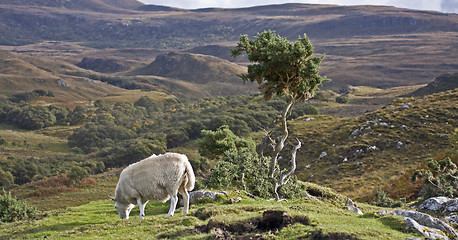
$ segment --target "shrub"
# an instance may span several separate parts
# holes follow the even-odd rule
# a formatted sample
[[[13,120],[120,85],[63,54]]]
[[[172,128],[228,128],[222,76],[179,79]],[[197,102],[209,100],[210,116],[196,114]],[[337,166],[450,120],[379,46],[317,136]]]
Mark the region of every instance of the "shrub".
[[[68,174],[69,179],[73,180],[76,183],[78,183],[83,179],[89,176],[88,172],[83,168],[79,166],[73,166]]]
[[[458,186],[456,185],[457,171],[458,170],[457,165],[453,163],[449,157],[447,157],[442,160],[437,161],[431,158],[427,159],[428,163],[428,169],[423,169],[415,171],[412,177],[412,181],[415,181],[420,178],[424,178],[424,186],[420,192],[421,197],[425,199],[432,197],[440,196],[453,197],[458,197]]]
[[[206,157],[212,159],[217,159],[224,154],[227,150],[247,148],[252,152],[255,151],[255,142],[251,139],[247,139],[238,137],[231,131],[227,125],[223,125],[215,131],[203,130],[202,133],[203,138],[199,143],[199,152],[201,156]]]
[[[336,97],[336,102],[339,103],[345,104],[349,102],[349,100],[348,96],[343,95],[341,96]]]
[[[6,187],[10,186],[14,184],[14,178],[12,174],[8,171],[4,171],[4,170],[0,168],[0,186],[5,187]]]
[[[401,207],[406,203],[406,199],[404,198],[399,199],[401,200],[396,201],[392,199],[387,197],[385,192],[382,190],[377,190],[377,188],[374,192],[374,194],[377,200],[371,204],[382,207],[387,207],[392,208]]]
[[[234,148],[227,151],[223,154],[223,158],[216,165],[212,170],[207,182],[208,187],[213,188],[225,188],[229,186],[235,187],[235,188],[248,191],[260,197],[271,197],[273,192],[273,187],[272,182],[269,178],[268,174],[269,166],[269,162],[267,158],[259,157],[257,153],[246,148],[242,148],[238,150]]]
[[[3,189],[3,193],[0,197],[0,222],[12,222],[20,220],[33,218],[38,215],[39,211],[34,207],[27,204],[28,203],[18,201],[17,199],[12,197],[10,192],[6,193]]]

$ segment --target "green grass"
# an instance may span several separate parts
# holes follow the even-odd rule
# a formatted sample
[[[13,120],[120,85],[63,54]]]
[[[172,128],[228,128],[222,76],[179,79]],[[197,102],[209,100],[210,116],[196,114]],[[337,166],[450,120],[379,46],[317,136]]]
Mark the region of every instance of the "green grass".
[[[99,184],[86,188],[81,188],[74,192],[63,192],[52,196],[26,197],[32,189],[26,186],[22,186],[13,192],[21,201],[25,201],[44,212],[39,219],[0,224],[0,239],[37,239],[41,238],[54,239],[209,239],[215,239],[218,232],[240,239],[296,239],[300,238],[327,239],[332,236],[349,237],[353,239],[405,239],[419,236],[405,231],[401,218],[389,216],[380,217],[377,213],[381,208],[365,204],[358,204],[364,215],[359,215],[346,210],[344,205],[346,197],[329,188],[311,183],[305,183],[308,192],[320,200],[304,198],[278,202],[258,200],[249,197],[240,191],[228,191],[226,196],[218,198],[214,201],[203,199],[191,205],[189,214],[183,215],[179,209],[172,218],[165,217],[170,203],[150,201],[145,210],[146,218],[142,220],[138,219],[139,211],[138,206],[131,212],[129,220],[120,220],[113,201],[108,199],[108,194],[113,194],[117,180],[117,169],[94,176]],[[282,211],[285,217],[283,227],[278,229],[262,228],[263,213],[267,211]],[[239,203],[229,204],[229,199],[242,197]]]
[[[138,219],[138,207],[133,209],[130,220],[120,220],[113,202],[109,200],[93,201],[84,205],[65,209],[46,212],[42,219],[12,223],[1,223],[0,228],[0,239],[35,239],[39,238],[56,239],[70,238],[75,239],[156,239],[160,238],[181,239],[213,239],[213,229],[220,228],[233,237],[244,238],[254,237],[262,239],[295,239],[319,233],[324,234],[339,234],[343,236],[352,236],[361,239],[404,239],[418,236],[405,232],[401,217],[380,217],[375,213],[381,209],[369,205],[361,204],[361,208],[365,214],[361,216],[344,209],[343,201],[331,203],[323,197],[321,202],[309,199],[300,199],[281,202],[254,200],[239,192],[229,192],[227,197],[212,203],[199,203],[191,206],[190,213],[184,216],[178,210],[172,218],[165,217],[169,203],[151,202],[146,207],[146,217],[143,221]],[[285,215],[292,219],[290,224],[281,229],[261,229],[257,226],[265,210],[274,210],[283,211]],[[238,196],[242,197],[242,202],[228,205],[227,200]]]
[[[67,127],[51,127],[44,130],[32,131],[20,129],[8,124],[0,124],[0,138],[5,140],[6,144],[0,146],[0,151],[6,155],[11,156],[21,156],[42,157],[52,155],[59,155],[72,153],[71,149],[64,138],[58,137],[58,132],[67,132],[71,129]],[[44,133],[52,133],[54,134],[41,134]]]

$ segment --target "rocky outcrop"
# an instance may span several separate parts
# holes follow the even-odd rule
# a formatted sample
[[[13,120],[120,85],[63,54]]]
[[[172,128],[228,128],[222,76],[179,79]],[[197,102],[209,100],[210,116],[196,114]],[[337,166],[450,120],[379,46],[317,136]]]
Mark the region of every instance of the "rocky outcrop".
[[[458,212],[458,199],[452,199],[445,197],[434,197],[426,200],[420,205],[418,209],[421,211],[432,212],[436,214],[442,214],[447,215],[454,214]]]
[[[116,62],[112,60],[108,60],[100,58],[92,58],[84,57],[79,64],[75,64],[79,67],[99,72],[106,73],[117,72],[123,70],[124,66],[124,65],[117,63]]]
[[[411,210],[395,210],[393,211],[387,211],[381,212],[381,215],[390,215],[403,216],[406,224],[406,228],[417,232],[423,235],[428,238],[437,239],[449,239],[448,235],[453,239],[458,239],[458,233],[449,225],[445,222],[439,219],[428,214],[415,211]]]

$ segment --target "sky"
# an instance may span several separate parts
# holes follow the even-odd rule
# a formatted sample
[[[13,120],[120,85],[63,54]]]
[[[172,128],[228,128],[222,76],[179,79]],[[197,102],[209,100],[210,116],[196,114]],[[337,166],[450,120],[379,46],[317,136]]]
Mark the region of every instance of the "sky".
[[[322,4],[353,5],[379,5],[392,6],[404,8],[423,10],[430,10],[451,13],[458,13],[458,0],[137,0],[146,4],[162,5],[187,9],[191,9],[215,7],[224,8],[235,8],[274,4],[289,3],[299,3]]]

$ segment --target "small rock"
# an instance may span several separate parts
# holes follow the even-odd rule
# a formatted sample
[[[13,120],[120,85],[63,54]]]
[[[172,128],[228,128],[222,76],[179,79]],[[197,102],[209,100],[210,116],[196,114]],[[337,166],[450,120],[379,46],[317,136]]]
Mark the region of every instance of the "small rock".
[[[58,81],[57,79],[57,84],[60,86],[69,87],[69,85],[65,82],[64,81],[59,79]]]
[[[236,197],[238,198],[233,198],[229,200],[229,204],[231,204],[236,203],[241,201],[243,199],[240,197]]]
[[[198,199],[205,198],[209,198],[212,200],[216,200],[218,194],[219,195],[226,195],[226,192],[217,192],[205,191],[197,190],[199,191],[195,191],[189,192],[189,199],[190,205]],[[183,205],[183,201],[181,198],[180,203],[181,207]]]
[[[406,103],[408,104],[404,104],[400,107],[403,108],[409,108],[411,104],[412,103]]]
[[[363,213],[357,206],[350,198],[347,198],[346,205],[348,210],[349,210],[360,215],[363,215]]]

